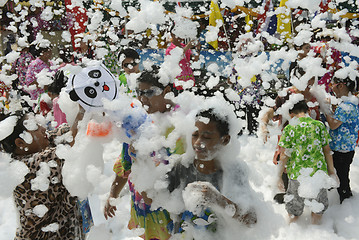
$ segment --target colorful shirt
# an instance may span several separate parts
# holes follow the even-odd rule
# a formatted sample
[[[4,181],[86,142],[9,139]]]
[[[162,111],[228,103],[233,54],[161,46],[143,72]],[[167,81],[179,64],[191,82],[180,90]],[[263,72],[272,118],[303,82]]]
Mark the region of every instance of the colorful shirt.
[[[165,240],[170,238],[170,234],[167,228],[168,225],[171,221],[169,213],[165,210],[160,208],[152,211],[151,206],[145,203],[140,193],[136,191],[135,186],[128,177],[131,172],[132,163],[132,159],[128,153],[129,146],[127,143],[123,143],[122,153],[120,157],[116,162],[113,169],[115,173],[119,176],[124,178],[128,178],[129,188],[131,195],[131,217],[127,227],[130,229],[141,228],[145,228],[145,233],[141,237],[147,240]],[[171,150],[169,149],[165,149],[165,153],[169,156],[173,154],[184,154],[184,148],[183,143],[181,139],[177,140],[175,149]],[[155,157],[161,154],[157,154],[154,151],[151,155],[152,159],[157,162],[159,159]],[[164,159],[160,163],[167,164],[169,163]]]
[[[181,74],[176,77],[179,81],[187,81],[191,80],[195,81],[195,80],[191,66],[190,59],[191,61],[191,55],[192,53],[190,49],[189,49],[185,52],[184,57],[179,63],[179,67],[180,66],[182,70]],[[166,55],[171,55],[170,53],[173,49],[177,47],[175,44],[171,43],[171,44],[166,50]],[[179,85],[175,87],[178,89],[182,89],[183,88]],[[183,49],[186,45],[182,43],[181,42],[181,46]]]
[[[111,50],[110,46],[108,46],[105,48],[109,51],[108,54],[104,57],[103,62],[103,63],[106,67],[112,74],[117,75],[119,74],[119,68],[117,56],[117,52]]]
[[[343,123],[336,129],[329,131],[331,137],[333,141],[330,144],[331,149],[334,151],[345,152],[354,151],[358,137],[359,125],[359,109],[358,105],[348,101],[343,101],[345,102],[340,103],[336,109],[334,115],[334,119],[341,121]]]
[[[14,62],[12,66],[11,71],[16,73],[18,75],[19,83],[20,86],[24,86],[25,84],[25,80],[28,67],[31,62],[31,61],[35,60],[35,58],[31,53],[27,52],[22,52],[19,58]]]
[[[27,70],[25,82],[25,85],[28,87],[35,82],[37,82],[37,76],[35,76],[43,70],[46,69],[50,72],[54,71],[52,70],[51,70],[49,66],[39,58],[37,58],[31,62]],[[29,93],[31,97],[32,100],[36,100],[39,96],[41,94],[45,92],[43,88],[37,87],[33,90],[29,90],[25,88],[25,91]],[[52,66],[53,65],[50,61],[50,65]]]
[[[0,97],[5,95],[4,94],[4,93],[10,91],[11,89],[10,87],[6,85],[3,81],[0,80]]]
[[[279,142],[279,146],[291,151],[291,155],[287,163],[287,172],[290,179],[296,180],[300,174],[300,170],[304,168],[312,168],[313,170],[312,175],[319,170],[321,170],[327,173],[327,167],[323,150],[323,147],[330,143],[330,136],[323,123],[309,117],[302,117],[298,119],[298,124],[294,125],[289,125],[293,122],[294,118],[290,124],[285,127]]]

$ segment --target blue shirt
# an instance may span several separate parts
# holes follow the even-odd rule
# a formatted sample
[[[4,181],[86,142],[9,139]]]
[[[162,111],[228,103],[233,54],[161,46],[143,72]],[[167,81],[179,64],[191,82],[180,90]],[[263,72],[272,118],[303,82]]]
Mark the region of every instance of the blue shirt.
[[[354,151],[356,146],[356,142],[358,138],[359,124],[359,109],[358,105],[348,101],[343,101],[345,102],[340,103],[336,110],[334,114],[334,119],[341,121],[343,123],[336,129],[329,131],[332,141],[330,144],[330,148],[334,151],[345,152]]]

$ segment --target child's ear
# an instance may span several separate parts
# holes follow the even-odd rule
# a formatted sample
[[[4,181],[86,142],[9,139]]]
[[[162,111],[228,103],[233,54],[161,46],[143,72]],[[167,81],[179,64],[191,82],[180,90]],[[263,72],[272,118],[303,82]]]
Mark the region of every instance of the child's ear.
[[[22,149],[26,147],[26,143],[23,139],[19,138],[16,138],[15,141],[15,146],[16,144],[17,148]]]
[[[227,145],[230,141],[230,135],[226,135],[222,137],[222,143],[223,145]]]

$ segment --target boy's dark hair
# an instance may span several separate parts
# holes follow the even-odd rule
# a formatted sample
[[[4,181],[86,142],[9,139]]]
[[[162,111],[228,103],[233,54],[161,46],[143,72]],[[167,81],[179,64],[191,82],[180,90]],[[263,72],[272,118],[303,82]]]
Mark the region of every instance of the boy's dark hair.
[[[163,84],[158,81],[160,80],[159,71],[160,67],[153,65],[151,68],[151,70],[144,70],[141,74],[137,80],[140,83],[146,83],[160,88],[163,90],[168,86],[172,87],[171,88],[171,92],[173,92],[176,97],[178,94],[178,92],[173,85],[173,83],[169,82],[168,85],[164,86]]]
[[[302,100],[298,102],[299,103],[294,104],[293,108],[290,109],[289,112],[291,114],[307,113],[309,108],[305,100]]]
[[[297,51],[302,49],[305,45],[309,44],[310,46],[310,43],[309,42],[305,42],[300,45],[298,45],[294,44],[295,51],[296,49]]]
[[[39,56],[43,53],[47,51],[48,51],[52,50],[53,46],[51,45],[47,47],[38,47],[37,49]]]
[[[26,129],[23,123],[27,112],[21,111],[17,111],[14,113],[8,114],[2,117],[4,118],[0,121],[2,121],[8,118],[8,117],[15,116],[17,117],[17,122],[14,128],[12,133],[7,137],[1,141],[0,142],[1,149],[8,153],[14,153],[16,148],[15,140],[20,137],[18,136],[26,130]]]
[[[212,108],[207,110],[203,110],[196,115],[196,119],[200,117],[208,118],[211,122],[212,121],[216,122],[216,126],[218,131],[219,131],[221,137],[227,135],[229,135],[229,126],[228,119],[229,118],[220,116],[214,112],[214,111]]]
[[[48,90],[50,92],[55,94],[59,94],[60,93],[62,88],[65,87],[68,80],[68,79],[64,74],[63,70],[60,70],[56,72],[54,77],[53,78],[53,82],[49,85]]]
[[[126,49],[122,49],[118,55],[118,61],[122,60],[121,59],[121,56],[124,55],[126,59],[127,58],[131,58],[135,60],[140,60],[140,57],[137,51],[131,48],[124,48]],[[119,63],[122,65],[122,62]]]
[[[352,80],[348,77],[344,78],[344,79],[336,77],[333,77],[334,84],[335,83],[344,83],[347,87],[349,91],[353,93],[354,92],[359,91],[358,82],[359,81],[358,77],[354,80]]]

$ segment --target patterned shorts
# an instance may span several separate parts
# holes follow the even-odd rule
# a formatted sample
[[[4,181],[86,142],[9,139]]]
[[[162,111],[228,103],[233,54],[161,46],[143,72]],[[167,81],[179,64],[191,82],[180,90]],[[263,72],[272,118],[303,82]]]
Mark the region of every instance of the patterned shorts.
[[[305,198],[299,196],[298,194],[299,182],[296,180],[289,179],[289,183],[285,199],[289,199],[286,203],[286,209],[289,214],[296,216],[298,216],[302,215],[305,204],[305,202],[304,204]],[[319,214],[323,214],[326,210],[328,207],[328,201],[327,190],[323,188],[324,189],[321,189],[316,198],[312,198],[307,200],[314,200],[324,205],[324,209],[319,212],[315,212],[313,213]]]

